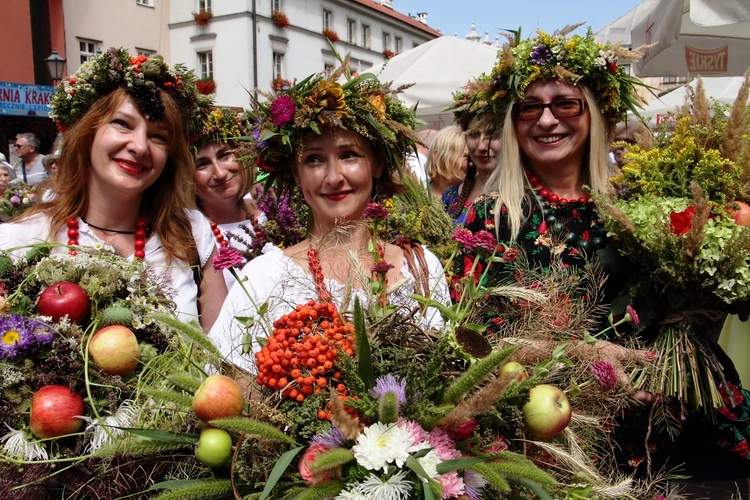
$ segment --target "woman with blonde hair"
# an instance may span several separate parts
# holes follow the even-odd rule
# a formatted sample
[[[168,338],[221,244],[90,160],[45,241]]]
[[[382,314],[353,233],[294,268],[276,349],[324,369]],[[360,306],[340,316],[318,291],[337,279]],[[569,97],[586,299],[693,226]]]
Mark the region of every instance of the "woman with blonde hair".
[[[58,161],[59,173],[53,180],[54,197],[33,207],[17,220],[0,228],[0,246],[5,250],[41,242],[55,242],[61,245],[54,250],[76,253],[76,247],[105,245],[129,260],[140,259],[172,284],[177,311],[183,319],[199,319],[204,328],[210,327],[226,294],[222,276],[210,269],[214,246],[214,236],[205,218],[194,208],[194,173],[186,132],[195,134],[209,101],[196,90],[193,74],[180,65],[170,68],[159,55],[131,57],[125,49],[110,48],[106,53],[96,56],[58,86],[52,99],[50,115],[64,133],[64,145]]]
[[[468,151],[463,130],[457,126],[453,125],[442,128],[433,136],[427,160],[426,169],[430,184],[430,191],[436,198],[441,199],[446,189],[453,185],[461,182],[465,176],[468,163]]]

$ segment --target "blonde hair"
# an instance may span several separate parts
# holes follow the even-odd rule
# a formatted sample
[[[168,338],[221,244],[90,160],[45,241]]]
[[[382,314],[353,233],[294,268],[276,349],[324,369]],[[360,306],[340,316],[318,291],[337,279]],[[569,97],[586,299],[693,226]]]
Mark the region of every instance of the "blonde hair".
[[[161,175],[144,193],[140,207],[134,207],[149,224],[152,233],[158,235],[170,261],[175,257],[193,264],[199,260],[190,222],[184,208],[194,208],[194,171],[192,157],[188,146],[183,119],[178,107],[170,95],[159,90],[164,107],[163,119],[169,134],[167,162]],[[64,143],[58,162],[58,175],[54,177],[52,188],[55,194],[53,200],[36,204],[20,218],[24,219],[36,213],[44,213],[51,218],[49,238],[53,238],[69,219],[85,215],[88,207],[88,189],[92,147],[96,131],[107,122],[122,102],[130,96],[124,87],[119,87],[103,96],[75,123],[64,134]]]
[[[515,239],[519,234],[522,221],[526,216],[522,210],[522,203],[529,186],[525,172],[528,168],[522,155],[515,130],[511,105],[505,113],[498,169],[497,167],[486,182],[485,192],[496,199],[495,227],[499,227],[500,207],[504,205],[507,211],[511,239]],[[608,193],[612,188],[608,180],[609,156],[609,145],[613,134],[597,104],[595,97],[588,87],[580,85],[580,89],[589,109],[590,129],[586,152],[581,168],[581,183],[587,186],[591,194]]]
[[[443,128],[436,133],[432,139],[426,166],[426,173],[430,179],[440,178],[444,178],[451,184],[459,183],[463,179],[464,175],[460,168],[465,152],[466,146],[465,134],[460,126],[452,125]]]

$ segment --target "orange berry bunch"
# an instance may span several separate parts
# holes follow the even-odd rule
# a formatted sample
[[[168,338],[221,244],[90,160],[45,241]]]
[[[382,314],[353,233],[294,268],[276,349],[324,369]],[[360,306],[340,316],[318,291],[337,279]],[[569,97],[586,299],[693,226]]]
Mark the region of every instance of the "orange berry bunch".
[[[273,331],[267,342],[255,356],[258,369],[257,383],[282,392],[283,397],[301,402],[309,395],[320,392],[327,387],[332,380],[341,380],[341,373],[336,369],[335,362],[338,353],[342,351],[350,356],[354,355],[354,326],[350,323],[343,323],[334,304],[329,302],[312,300],[304,304],[299,304],[291,313],[283,315],[273,323]],[[344,395],[348,392],[344,384],[338,383],[336,389]]]

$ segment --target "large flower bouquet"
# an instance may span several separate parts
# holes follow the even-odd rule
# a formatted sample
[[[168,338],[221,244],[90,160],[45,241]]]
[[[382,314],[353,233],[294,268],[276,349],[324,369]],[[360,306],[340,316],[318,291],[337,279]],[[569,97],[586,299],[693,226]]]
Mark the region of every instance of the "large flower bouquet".
[[[712,409],[723,404],[720,390],[722,375],[708,340],[716,335],[727,312],[747,310],[750,299],[750,230],[745,202],[750,198],[750,150],[747,139],[750,129],[747,107],[748,86],[746,81],[731,111],[721,104],[709,105],[700,82],[690,103],[676,115],[673,123],[663,127],[650,145],[634,146],[625,157],[628,162],[613,180],[619,191],[618,198],[610,203],[603,201],[607,229],[615,234],[620,244],[619,253],[633,277],[619,304],[634,304],[639,313],[643,328],[654,324],[656,332],[651,349],[660,354],[652,370],[641,371],[634,380],[638,387],[663,395],[672,396],[694,408]]]

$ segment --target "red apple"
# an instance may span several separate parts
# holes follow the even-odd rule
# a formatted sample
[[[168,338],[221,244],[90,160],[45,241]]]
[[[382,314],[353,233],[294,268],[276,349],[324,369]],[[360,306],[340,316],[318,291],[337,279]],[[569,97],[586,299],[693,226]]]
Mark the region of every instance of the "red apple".
[[[227,463],[231,456],[232,452],[232,439],[229,433],[222,429],[208,428],[201,432],[195,454],[196,458],[203,464],[210,467],[219,467]]]
[[[737,201],[733,201],[730,205],[728,211],[730,215],[734,220],[736,224],[744,226],[750,226],[750,206],[745,203]]]
[[[548,439],[554,437],[564,429],[571,420],[572,410],[570,403],[563,391],[553,385],[541,384],[531,389],[529,393],[529,401],[522,408],[524,424],[528,432],[538,439]]]
[[[113,375],[126,376],[132,373],[138,365],[139,355],[139,345],[133,332],[127,327],[120,325],[112,325],[101,329],[94,334],[89,344],[88,351],[93,360],[106,374]]]
[[[501,376],[505,375],[513,378],[517,382],[528,380],[529,377],[525,370],[524,366],[518,362],[514,361],[511,361],[504,364],[500,372]]]
[[[82,397],[78,393],[73,393],[69,387],[58,385],[49,385],[41,388],[34,393],[31,400],[31,409],[30,428],[33,434],[41,438],[53,438],[77,432],[81,429],[83,422],[78,416],[84,415],[84,405]]]
[[[211,375],[204,380],[195,393],[192,402],[193,409],[198,417],[205,422],[209,422],[216,419],[236,416],[240,415],[244,407],[244,396],[240,387],[234,380],[229,377],[222,375]]]
[[[70,282],[61,282],[50,285],[40,295],[37,304],[39,315],[50,316],[54,322],[59,322],[61,318],[67,315],[71,322],[77,323],[83,320],[88,315],[90,307],[89,298],[87,294],[78,284]]]

